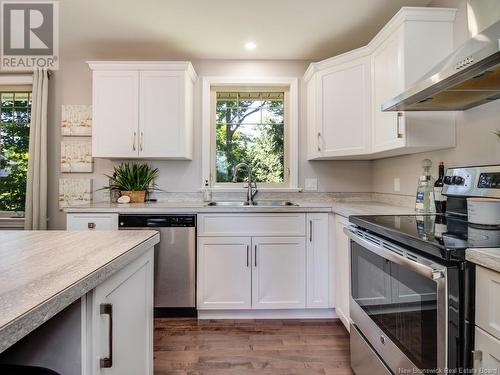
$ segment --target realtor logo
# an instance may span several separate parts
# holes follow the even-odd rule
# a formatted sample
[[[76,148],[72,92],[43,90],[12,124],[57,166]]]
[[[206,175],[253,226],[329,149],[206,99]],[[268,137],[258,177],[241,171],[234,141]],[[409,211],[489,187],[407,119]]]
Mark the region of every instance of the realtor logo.
[[[6,0],[1,2],[1,44],[0,69],[13,71],[26,70],[30,71],[37,68],[46,68],[52,70],[58,69],[58,1],[20,1]]]

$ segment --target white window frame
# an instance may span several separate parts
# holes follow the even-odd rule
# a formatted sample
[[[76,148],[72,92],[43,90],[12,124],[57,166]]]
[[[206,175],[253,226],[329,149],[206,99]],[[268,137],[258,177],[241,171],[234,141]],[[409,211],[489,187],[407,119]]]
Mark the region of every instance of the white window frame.
[[[213,149],[212,145],[215,131],[213,117],[214,109],[213,111],[212,87],[241,87],[248,86],[251,88],[259,87],[274,88],[287,88],[287,106],[288,124],[287,131],[288,154],[284,156],[288,161],[287,168],[289,169],[288,186],[284,186],[274,187],[271,185],[262,184],[258,189],[262,191],[299,191],[298,184],[298,111],[299,107],[298,96],[298,78],[294,77],[218,77],[202,77],[202,177],[201,186],[203,187],[206,180],[208,180],[212,188],[216,191],[240,191],[244,189],[245,183],[237,183],[231,184],[227,183],[215,184],[214,177],[212,171]]]

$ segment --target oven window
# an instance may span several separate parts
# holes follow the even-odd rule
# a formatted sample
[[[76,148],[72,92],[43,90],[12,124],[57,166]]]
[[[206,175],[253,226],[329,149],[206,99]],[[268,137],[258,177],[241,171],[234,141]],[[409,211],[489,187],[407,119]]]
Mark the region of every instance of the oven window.
[[[385,259],[364,248],[355,242],[351,242],[351,291],[353,299],[416,366],[421,369],[437,369],[437,284],[433,281]]]

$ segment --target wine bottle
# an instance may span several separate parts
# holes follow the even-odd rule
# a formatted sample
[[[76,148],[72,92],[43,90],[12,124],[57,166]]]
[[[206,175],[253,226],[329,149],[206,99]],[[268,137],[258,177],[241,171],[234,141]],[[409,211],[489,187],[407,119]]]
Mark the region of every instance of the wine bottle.
[[[437,180],[435,181],[434,186],[434,197],[435,201],[436,211],[438,213],[444,214],[446,211],[446,196],[442,195],[444,175],[444,163],[440,161],[439,166],[439,175]]]

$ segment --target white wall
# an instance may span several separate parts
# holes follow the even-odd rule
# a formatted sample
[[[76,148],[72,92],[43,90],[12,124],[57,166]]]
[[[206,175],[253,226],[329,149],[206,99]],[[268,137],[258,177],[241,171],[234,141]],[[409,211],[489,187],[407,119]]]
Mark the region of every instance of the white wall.
[[[437,164],[442,160],[446,167],[455,166],[476,165],[500,163],[500,140],[492,132],[500,128],[500,99],[494,102],[457,113],[456,121],[457,127],[457,147],[453,149],[432,152],[384,159],[373,162],[372,177],[372,184],[374,192],[385,193],[391,193],[407,195],[414,195],[416,191],[417,180],[421,170],[421,159],[428,158],[432,160],[434,165],[433,172],[437,175]],[[433,6],[458,7],[457,17],[455,23],[455,47],[459,46],[469,37],[466,10],[466,0],[438,0],[433,2]],[[400,178],[401,184],[401,192],[394,191],[394,178]]]
[[[113,161],[95,158],[94,174],[60,174],[60,131],[59,127],[61,104],[91,104],[91,73],[85,61],[99,58],[99,56],[86,56],[82,59],[83,51],[79,57],[69,56],[61,56],[60,70],[56,72],[51,80],[51,92],[49,118],[49,167],[49,229],[60,229],[65,227],[65,216],[58,208],[58,180],[60,176],[76,178],[86,176],[93,177],[94,191],[107,183],[104,174],[111,172]],[[318,187],[321,192],[371,192],[371,163],[361,161],[331,161],[307,162],[306,155],[305,102],[301,95],[306,91],[302,86],[299,91],[300,104],[299,165],[299,183],[302,187],[306,177],[318,177]],[[201,186],[201,122],[200,111],[201,89],[199,83],[196,88],[195,113],[195,148],[193,161],[156,161],[150,163],[160,169],[160,176],[158,182],[160,188],[170,192],[196,192]],[[309,63],[302,61],[229,61],[206,60],[192,62],[199,76],[275,76],[302,77]],[[102,200],[104,195],[101,191],[94,193],[96,200]],[[123,54],[115,58],[127,60],[127,55]],[[147,60],[148,55],[141,58]]]

